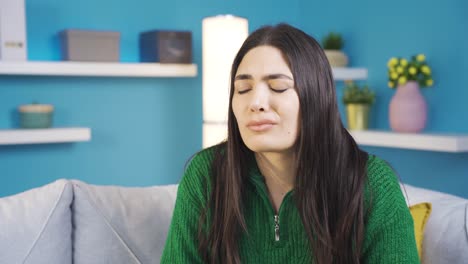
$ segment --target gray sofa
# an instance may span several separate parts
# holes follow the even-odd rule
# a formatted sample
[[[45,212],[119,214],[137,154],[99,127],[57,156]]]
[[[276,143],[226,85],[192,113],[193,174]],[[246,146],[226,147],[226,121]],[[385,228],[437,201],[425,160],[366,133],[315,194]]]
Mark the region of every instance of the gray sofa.
[[[159,263],[175,201],[177,186],[173,185],[138,188],[128,188],[113,186],[99,186],[87,184],[83,182],[60,179],[47,185],[12,196],[0,199],[0,264],[65,264],[69,263],[82,264],[124,264]]]
[[[0,198],[0,264],[64,264],[68,263],[83,264],[141,264],[158,263],[163,249],[175,201],[177,189],[176,185],[141,187],[97,186],[78,181],[60,179],[50,184],[8,197]],[[423,247],[423,263],[468,263],[468,201],[458,197],[405,185],[409,205],[428,200],[432,203],[433,211],[427,223]]]

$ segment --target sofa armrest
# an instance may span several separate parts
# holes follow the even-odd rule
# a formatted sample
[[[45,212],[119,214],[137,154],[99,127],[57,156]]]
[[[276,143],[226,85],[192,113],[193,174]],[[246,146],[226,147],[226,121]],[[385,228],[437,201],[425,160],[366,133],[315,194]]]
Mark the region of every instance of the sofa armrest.
[[[408,205],[412,205],[423,202],[428,202],[432,204],[432,211],[425,228],[422,252],[422,264],[457,263],[468,263],[468,200],[452,195],[427,189],[415,187],[407,184],[402,184],[402,190],[407,200]]]

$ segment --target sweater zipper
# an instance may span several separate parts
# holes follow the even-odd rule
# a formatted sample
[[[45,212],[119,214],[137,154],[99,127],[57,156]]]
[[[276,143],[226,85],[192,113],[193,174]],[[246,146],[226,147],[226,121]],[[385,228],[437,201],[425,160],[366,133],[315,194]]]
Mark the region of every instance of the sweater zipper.
[[[275,227],[274,225],[275,239],[275,240],[277,243],[280,239],[280,232],[279,221],[279,217],[276,213],[274,216]]]
[[[269,209],[272,213],[274,222],[274,230],[275,242],[279,242],[280,240],[280,221],[279,217],[282,210],[283,205],[286,201],[286,197],[289,196],[292,191],[290,191],[284,196],[283,201],[280,206],[278,210],[278,213],[275,212],[271,203],[268,197],[268,194],[266,190],[266,186],[264,182],[260,180],[254,179],[253,181],[257,186],[260,193],[261,198],[263,199],[265,204]]]

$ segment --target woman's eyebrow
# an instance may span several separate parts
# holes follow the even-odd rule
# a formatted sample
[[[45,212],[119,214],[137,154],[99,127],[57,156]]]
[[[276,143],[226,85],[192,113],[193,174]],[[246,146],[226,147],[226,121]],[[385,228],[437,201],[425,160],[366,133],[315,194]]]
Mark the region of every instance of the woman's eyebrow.
[[[262,80],[279,79],[288,79],[292,81],[293,80],[290,76],[283,74],[272,74],[268,75],[262,78]]]
[[[234,80],[236,81],[237,80],[246,80],[253,79],[252,75],[248,74],[240,74],[236,76]]]
[[[265,80],[276,79],[288,79],[292,81],[293,80],[290,76],[283,74],[270,74],[263,77],[262,80],[267,81]],[[252,75],[248,74],[240,74],[236,76],[234,80],[251,80],[253,79]]]

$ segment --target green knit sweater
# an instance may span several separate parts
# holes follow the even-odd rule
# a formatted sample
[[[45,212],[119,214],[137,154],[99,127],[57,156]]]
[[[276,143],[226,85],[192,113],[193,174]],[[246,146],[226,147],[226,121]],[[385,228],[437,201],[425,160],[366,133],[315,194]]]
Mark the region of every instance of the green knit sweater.
[[[250,236],[243,235],[239,242],[239,251],[242,263],[268,264],[303,263],[312,263],[312,253],[309,247],[309,243],[297,210],[293,202],[290,192],[285,195],[277,216],[269,199],[266,185],[263,177],[256,166],[251,171],[249,186],[246,192],[249,203],[244,206],[245,219]],[[392,264],[404,263],[410,264],[419,262],[414,236],[413,221],[394,173],[390,167],[382,160],[370,154],[367,165],[368,173],[368,180],[366,184],[366,189],[372,192],[373,206],[366,223],[361,263]],[[180,183],[171,224],[161,261],[162,264],[197,263],[203,263],[197,250],[198,246],[198,219],[207,199],[206,187],[210,182],[210,166],[212,159],[212,151],[208,149],[202,151],[195,156],[189,165]],[[366,191],[365,200],[369,201],[369,191]]]

